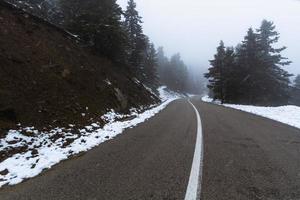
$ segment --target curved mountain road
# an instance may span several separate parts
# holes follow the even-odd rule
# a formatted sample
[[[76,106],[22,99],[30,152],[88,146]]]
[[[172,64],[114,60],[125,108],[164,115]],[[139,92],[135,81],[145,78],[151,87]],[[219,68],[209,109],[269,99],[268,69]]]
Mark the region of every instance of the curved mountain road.
[[[191,168],[195,161],[194,155],[196,146],[198,124],[195,111],[188,100],[182,99],[173,102],[164,110],[146,122],[134,128],[126,130],[123,134],[112,140],[102,144],[98,147],[75,158],[61,163],[37,177],[24,182],[15,186],[3,187],[0,191],[0,200],[54,200],[74,200],[78,199],[87,200],[113,200],[117,199],[128,200],[157,199],[173,200],[186,198],[186,194],[190,179]],[[203,139],[203,159],[201,172],[198,178],[198,194],[197,199],[210,200],[233,200],[260,199],[285,200],[300,199],[300,130],[274,121],[236,110],[202,102],[194,97],[191,101],[201,115]]]

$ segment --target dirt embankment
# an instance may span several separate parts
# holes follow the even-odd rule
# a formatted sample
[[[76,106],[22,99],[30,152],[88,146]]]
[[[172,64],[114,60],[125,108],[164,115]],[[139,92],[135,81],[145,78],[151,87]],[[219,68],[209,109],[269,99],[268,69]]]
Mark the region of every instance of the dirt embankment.
[[[40,128],[51,126],[65,126],[68,124],[80,124],[84,125],[91,121],[96,120],[109,109],[114,109],[121,112],[125,112],[132,107],[138,107],[151,104],[159,100],[150,94],[142,85],[138,84],[127,70],[116,66],[106,59],[93,55],[89,49],[82,48],[71,35],[46,22],[12,7],[0,1],[0,37],[0,136],[4,134],[9,128],[14,128],[17,123],[22,123],[22,125],[33,126]]]

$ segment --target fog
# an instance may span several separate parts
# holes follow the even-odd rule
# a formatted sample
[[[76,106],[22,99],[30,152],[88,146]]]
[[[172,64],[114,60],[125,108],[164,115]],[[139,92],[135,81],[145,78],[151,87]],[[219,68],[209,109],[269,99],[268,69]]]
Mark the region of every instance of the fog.
[[[141,16],[143,17],[144,25],[144,31],[157,46],[164,46],[166,53],[169,55],[180,52],[185,62],[194,69],[205,70],[209,65],[208,60],[212,59],[220,40],[223,39],[227,46],[233,46],[242,41],[249,27],[257,28],[263,19],[271,20],[276,24],[277,30],[281,35],[280,44],[289,48],[282,54],[292,60],[293,64],[284,68],[293,74],[300,74],[300,58],[299,54],[300,48],[300,1],[294,0],[217,0],[136,0],[137,6]],[[125,9],[127,0],[118,0],[118,3]]]

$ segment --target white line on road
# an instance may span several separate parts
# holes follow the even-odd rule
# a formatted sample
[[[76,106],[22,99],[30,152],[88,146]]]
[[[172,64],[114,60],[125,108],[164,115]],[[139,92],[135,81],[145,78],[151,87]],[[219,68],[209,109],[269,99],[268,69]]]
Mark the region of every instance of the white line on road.
[[[195,111],[197,118],[197,135],[196,144],[193,161],[190,176],[188,185],[185,197],[185,200],[195,200],[200,199],[201,187],[202,173],[202,169],[203,149],[203,142],[202,129],[202,125],[200,115],[198,111],[194,105],[189,101],[190,105],[191,104]]]

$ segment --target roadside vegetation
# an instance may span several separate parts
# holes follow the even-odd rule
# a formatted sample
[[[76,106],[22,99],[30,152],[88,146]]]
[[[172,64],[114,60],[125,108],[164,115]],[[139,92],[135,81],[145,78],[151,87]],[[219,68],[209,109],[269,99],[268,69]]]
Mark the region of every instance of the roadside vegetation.
[[[174,90],[181,92],[190,92],[199,93],[199,86],[196,85],[197,79],[189,79],[188,69],[186,65],[182,60],[179,53],[173,55],[170,59],[165,57],[162,46],[157,50],[149,38],[144,32],[142,27],[143,21],[136,8],[136,4],[134,0],[129,0],[125,11],[117,4],[116,0],[88,0],[84,1],[78,0],[54,0],[50,1],[40,0],[28,0],[22,1],[8,0],[8,1],[25,10],[75,35],[82,46],[92,48],[96,55],[103,56],[114,62],[120,69],[128,71],[142,83],[155,90],[160,84],[164,84]]]
[[[235,47],[226,47],[222,41],[221,41],[213,60],[210,61],[211,67],[205,76],[209,81],[208,87],[214,100],[217,99],[224,103],[259,105],[285,105],[289,103],[290,99],[290,77],[293,76],[282,68],[287,65],[288,65],[292,62],[280,54],[286,49],[286,47],[276,48],[279,37],[279,33],[275,30],[275,26],[271,21],[263,20],[260,27],[256,30],[249,28],[247,34],[242,42]]]
[[[291,98],[290,102],[295,105],[300,106],[300,74],[298,75],[297,75],[294,81],[294,83],[291,87],[290,90]]]

